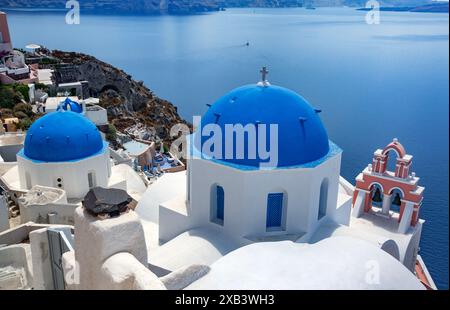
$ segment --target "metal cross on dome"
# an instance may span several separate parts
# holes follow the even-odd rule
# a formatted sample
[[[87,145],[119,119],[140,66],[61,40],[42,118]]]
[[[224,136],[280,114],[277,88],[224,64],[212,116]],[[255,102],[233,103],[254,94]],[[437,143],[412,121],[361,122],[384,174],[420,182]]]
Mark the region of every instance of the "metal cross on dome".
[[[268,72],[267,67],[264,66],[260,71],[261,75],[262,75],[262,79],[260,83],[258,84],[261,84],[263,86],[269,86],[270,84],[267,80],[267,75],[269,74],[269,70]]]
[[[268,79],[266,79],[269,72],[267,69],[267,67],[263,67],[261,71],[260,69],[260,73],[262,74],[262,81],[266,81]]]

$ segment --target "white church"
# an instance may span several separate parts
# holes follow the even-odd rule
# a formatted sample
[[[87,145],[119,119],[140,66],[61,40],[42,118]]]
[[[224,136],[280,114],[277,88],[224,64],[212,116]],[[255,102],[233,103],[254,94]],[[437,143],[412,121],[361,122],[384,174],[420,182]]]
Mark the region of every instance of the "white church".
[[[312,107],[303,97],[288,89],[271,85],[266,79],[267,70],[263,70],[263,79],[259,83],[240,87],[226,94],[210,106],[194,133],[189,138],[187,171],[165,174],[146,189],[133,169],[115,166],[111,162],[108,146],[93,123],[82,115],[66,111],[50,113],[35,122],[27,133],[24,149],[17,154],[17,167],[8,172],[10,181],[17,174],[16,187],[26,190],[39,186],[61,190],[70,199],[80,201],[92,187],[123,188],[138,202],[136,209],[109,219],[97,219],[79,205],[74,212],[74,246],[63,255],[63,268],[66,272],[80,266],[81,282],[65,284],[70,289],[377,289],[422,289],[435,287],[418,252],[423,221],[406,212],[404,206],[397,210],[392,207],[399,202],[419,208],[424,188],[419,186],[416,175],[408,172],[401,178],[385,170],[380,171],[367,168],[357,179],[357,189],[340,176],[342,150],[328,138],[327,132],[319,116],[321,111]],[[377,205],[380,193],[372,179],[361,185],[364,178],[392,179],[408,184],[411,196],[398,197],[386,192],[384,200],[393,199],[382,207]],[[410,163],[412,157],[401,153],[400,161]],[[46,276],[41,274],[40,279],[43,284]],[[417,199],[411,204],[405,199]]]
[[[0,183],[9,196],[20,208],[20,217],[22,225],[28,222],[63,224],[74,224],[74,210],[79,207],[89,190],[96,187],[120,189],[125,191],[134,199],[138,201],[147,188],[140,176],[128,164],[115,164],[111,156],[111,151],[108,144],[102,137],[101,133],[94,123],[84,114],[62,110],[50,113],[35,121],[26,133],[22,149],[16,155],[16,162],[2,163],[6,171],[0,177]]]
[[[188,139],[190,156],[187,162],[187,172],[164,176],[145,193],[136,210],[144,224],[149,256],[149,264],[157,271],[173,272],[190,264],[210,265],[211,272],[187,288],[248,289],[324,289],[328,288],[341,289],[424,289],[423,285],[416,277],[418,261],[425,266],[417,254],[423,221],[418,219],[403,229],[399,219],[401,215],[392,208],[385,212],[370,201],[374,196],[374,187],[366,202],[366,212],[354,212],[355,187],[340,176],[342,150],[330,140],[319,116],[321,111],[313,107],[301,96],[290,90],[270,84],[265,77],[267,72],[263,69],[263,78],[261,82],[232,90],[210,106],[193,135]],[[237,154],[239,133],[234,132],[234,139],[229,140],[230,125],[235,129],[241,124],[245,129],[243,152]],[[381,273],[378,284],[367,282],[367,274],[372,263],[377,264]],[[262,141],[263,149],[249,139],[252,128],[249,124],[254,125],[258,142]],[[419,179],[414,175],[411,190],[422,193],[424,188],[417,185]],[[271,139],[270,124],[277,125],[278,139]],[[275,163],[267,155],[270,148],[278,150]],[[382,178],[388,179],[392,176],[386,172]]]
[[[337,201],[339,188],[339,178],[341,151],[334,143],[328,140],[327,133],[318,116],[319,111],[313,109],[303,98],[291,91],[280,87],[268,85],[250,85],[236,89],[223,97],[213,105],[202,119],[200,129],[205,133],[210,125],[214,124],[225,133],[227,124],[238,125],[259,124],[254,127],[260,143],[262,135],[268,139],[262,146],[266,151],[268,146],[277,149],[277,162],[269,170],[264,164],[271,159],[264,161],[259,154],[251,154],[250,143],[245,143],[243,155],[238,159],[235,151],[230,158],[218,159],[204,147],[208,141],[206,136],[199,137],[199,130],[192,136],[191,157],[188,161],[188,168],[186,182],[186,198],[174,203],[163,203],[159,210],[160,239],[167,241],[184,231],[197,227],[209,227],[239,239],[242,243],[268,240],[307,240],[312,233],[316,231],[321,222],[332,219],[341,224],[348,224],[349,216],[338,216],[350,212],[351,199]],[[268,125],[264,129],[261,124],[278,124],[278,138],[270,141]],[[228,137],[223,134],[219,145],[226,146]],[[238,148],[236,132],[235,137],[233,146]]]
[[[85,117],[77,113],[64,111],[52,113],[37,120],[28,131],[25,140],[25,147],[17,154],[21,188],[30,189],[36,185],[46,186],[64,189],[69,198],[84,198],[89,189],[97,186],[108,187],[108,181],[111,175],[111,167],[108,144],[103,140],[97,127]]]

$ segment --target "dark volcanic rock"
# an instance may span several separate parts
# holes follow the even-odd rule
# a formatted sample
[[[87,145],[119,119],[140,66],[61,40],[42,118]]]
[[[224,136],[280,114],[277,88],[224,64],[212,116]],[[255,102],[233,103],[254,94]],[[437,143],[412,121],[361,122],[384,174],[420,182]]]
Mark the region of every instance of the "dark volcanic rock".
[[[127,193],[126,191],[118,189],[108,189],[97,187],[90,190],[86,195],[83,202],[83,206],[85,207],[88,212],[95,216],[100,215],[104,215],[117,216],[124,212],[128,210],[128,207],[133,200]]]
[[[56,83],[65,83],[85,80],[89,82],[89,92],[91,96],[100,98],[100,105],[107,109],[109,121],[120,131],[125,132],[131,127],[140,124],[148,128],[149,132],[159,133],[151,138],[154,139],[171,140],[170,133],[171,126],[181,123],[187,123],[177,114],[177,108],[167,101],[159,98],[152,93],[142,82],[133,80],[131,76],[119,69],[88,55],[78,53],[57,51],[52,51],[50,55],[62,61],[60,64],[54,65],[53,69],[55,70],[54,77]]]

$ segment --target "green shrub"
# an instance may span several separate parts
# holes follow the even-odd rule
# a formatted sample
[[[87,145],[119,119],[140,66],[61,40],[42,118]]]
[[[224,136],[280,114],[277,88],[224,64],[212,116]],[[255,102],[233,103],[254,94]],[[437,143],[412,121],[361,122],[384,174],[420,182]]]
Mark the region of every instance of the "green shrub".
[[[18,117],[17,114],[19,112],[21,112],[25,114],[25,115],[29,117],[33,115],[32,106],[28,104],[22,102],[20,103],[16,104],[13,109],[15,115]]]
[[[167,154],[170,152],[169,146],[166,144],[163,145],[164,151],[164,153]]]
[[[20,84],[14,84],[13,86],[14,90],[22,95],[23,99],[27,102],[29,102],[29,89],[28,85]]]
[[[18,112],[14,112],[14,116],[20,119],[23,119],[28,118],[28,115],[21,111],[16,111]]]
[[[10,87],[8,87],[4,85],[0,86],[0,106],[1,108],[5,108],[12,109],[14,106],[16,102],[17,96],[15,91]]]
[[[111,124],[109,124],[108,127],[108,131],[106,135],[106,140],[108,140],[110,142],[116,142],[117,138],[117,130],[115,126]]]
[[[19,84],[15,84],[13,85],[0,85],[0,108],[9,108],[9,109],[13,108],[15,104],[22,102],[23,99],[29,101],[29,92],[28,94],[29,89],[27,85]]]
[[[47,92],[49,88],[48,86],[42,83],[35,83],[35,89],[37,90],[41,90],[45,92]]]
[[[33,123],[31,119],[27,118],[24,118],[20,120],[18,125],[16,126],[20,129],[24,131],[28,130],[32,123]]]
[[[59,61],[53,58],[42,58],[39,62],[40,65],[48,65],[57,64],[58,62]]]

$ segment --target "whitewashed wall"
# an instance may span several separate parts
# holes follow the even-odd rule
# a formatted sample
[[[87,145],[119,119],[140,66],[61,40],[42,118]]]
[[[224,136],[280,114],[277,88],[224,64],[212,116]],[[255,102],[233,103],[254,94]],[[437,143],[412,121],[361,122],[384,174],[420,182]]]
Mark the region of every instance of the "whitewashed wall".
[[[26,172],[28,172],[31,180],[31,187],[37,185],[53,187],[57,187],[57,179],[62,178],[63,188],[66,192],[68,198],[83,198],[89,190],[88,173],[95,170],[96,186],[108,187],[108,179],[111,173],[109,161],[109,149],[106,147],[104,152],[98,155],[87,158],[79,161],[58,163],[36,163],[21,156],[17,156],[21,188],[27,189]]]
[[[30,222],[48,224],[53,224],[74,225],[74,213],[75,209],[80,206],[77,204],[68,204],[48,203],[50,204],[40,205],[38,204],[25,206],[21,205],[20,206],[21,223],[25,223]],[[51,220],[49,217],[50,213],[52,215]]]
[[[89,119],[96,125],[104,125],[108,124],[107,111],[104,109],[100,107],[98,107],[98,110],[86,110],[85,115],[88,119]]]
[[[341,155],[338,154],[314,168],[306,168],[244,171],[206,160],[198,159],[191,159],[188,164],[190,169],[189,204],[191,227],[217,226],[222,228],[224,232],[236,237],[247,237],[251,238],[275,235],[296,234],[300,235],[313,232],[322,221],[333,216],[336,209],[340,172]],[[276,232],[266,232],[267,197],[269,193],[277,193],[284,192],[287,199],[285,230]],[[225,193],[225,208],[223,225],[217,224],[211,221],[211,187],[216,184],[222,186]],[[318,215],[321,183],[326,178],[328,178],[327,216],[318,221]],[[160,227],[164,226],[166,231],[171,225],[170,217],[165,217],[159,222]]]

